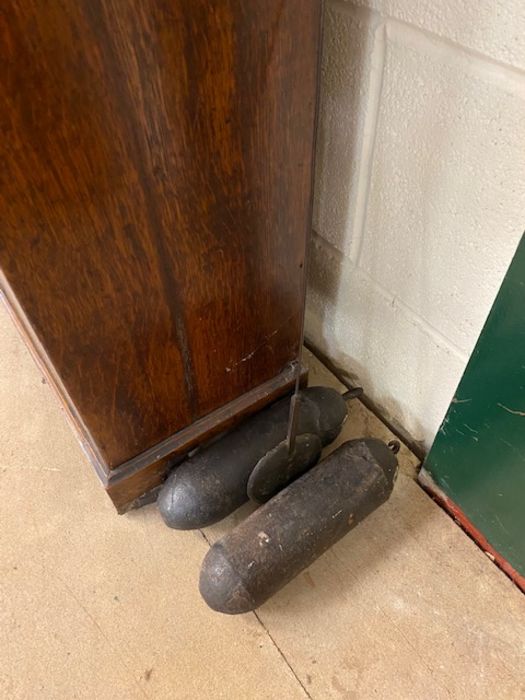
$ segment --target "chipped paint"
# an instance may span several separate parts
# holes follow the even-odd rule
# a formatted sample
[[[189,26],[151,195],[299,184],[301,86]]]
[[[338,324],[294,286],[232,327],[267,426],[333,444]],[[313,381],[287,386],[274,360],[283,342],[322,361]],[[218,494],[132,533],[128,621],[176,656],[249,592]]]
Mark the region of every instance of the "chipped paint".
[[[498,406],[511,414],[519,416],[525,417],[525,411],[515,410],[517,409],[512,409],[498,402]]]
[[[259,543],[260,546],[263,546],[269,543],[270,543],[271,539],[265,532],[262,531],[258,533]]]

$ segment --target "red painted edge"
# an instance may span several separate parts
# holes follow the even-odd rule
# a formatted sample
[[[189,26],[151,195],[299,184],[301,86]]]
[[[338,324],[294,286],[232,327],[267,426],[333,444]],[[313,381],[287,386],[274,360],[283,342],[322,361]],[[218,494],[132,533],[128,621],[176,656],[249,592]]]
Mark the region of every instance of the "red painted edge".
[[[418,482],[425,491],[450,515],[451,515],[460,526],[498,567],[525,593],[525,577],[521,574],[500,554],[492,547],[486,538],[474,525],[457,504],[452,501],[437,485],[427,470],[421,469],[418,478]]]

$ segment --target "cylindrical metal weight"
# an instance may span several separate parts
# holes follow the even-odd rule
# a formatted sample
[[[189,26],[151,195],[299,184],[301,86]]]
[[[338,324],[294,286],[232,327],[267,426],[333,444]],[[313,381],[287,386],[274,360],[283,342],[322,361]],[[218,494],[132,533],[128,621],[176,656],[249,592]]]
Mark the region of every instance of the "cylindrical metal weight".
[[[251,473],[258,462],[286,438],[288,425],[290,397],[286,397],[248,419],[225,436],[202,449],[175,469],[164,485],[157,501],[160,513],[168,526],[179,529],[190,529],[203,527],[221,520],[248,500],[247,485]],[[319,386],[307,388],[299,393],[300,403],[298,422],[298,436],[305,434],[318,436],[323,446],[327,445],[337,437],[347,416],[346,402],[335,389]],[[309,460],[310,456],[305,451],[304,459]],[[316,448],[313,442],[311,452],[315,453]]]
[[[397,460],[393,451],[380,440],[369,438],[346,442],[323,461],[295,481],[247,518],[231,532],[213,545],[205,557],[200,574],[200,592],[210,607],[220,612],[231,614],[244,613],[257,608],[386,500],[391,493],[397,473]]]

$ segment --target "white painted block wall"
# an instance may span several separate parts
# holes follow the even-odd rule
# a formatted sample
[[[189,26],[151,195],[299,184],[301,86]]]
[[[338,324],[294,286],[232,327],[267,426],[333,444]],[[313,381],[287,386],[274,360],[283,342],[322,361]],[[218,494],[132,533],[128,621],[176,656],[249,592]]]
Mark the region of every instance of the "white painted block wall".
[[[428,449],[443,418],[525,227],[525,3],[521,0],[328,0],[326,4],[313,238],[307,310],[307,339],[350,375],[357,378],[378,407]]]

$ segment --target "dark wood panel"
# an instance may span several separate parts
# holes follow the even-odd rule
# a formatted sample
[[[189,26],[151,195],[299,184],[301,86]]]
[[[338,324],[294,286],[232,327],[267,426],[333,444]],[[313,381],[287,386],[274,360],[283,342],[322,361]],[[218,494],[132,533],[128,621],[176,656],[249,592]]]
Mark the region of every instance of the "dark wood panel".
[[[198,445],[235,426],[241,421],[292,390],[295,383],[295,367],[290,365],[278,375],[194,423],[149,451],[112,471],[102,479],[108,493],[119,512],[123,513],[139,504],[142,497],[163,482],[168,471],[191,450]],[[302,386],[307,384],[307,370],[302,371]]]
[[[301,284],[309,210],[320,3],[316,0],[86,0],[46,2],[42,0],[5,0],[0,9],[0,130],[0,263],[6,278],[103,461],[112,469],[278,374],[296,356],[302,310]]]

